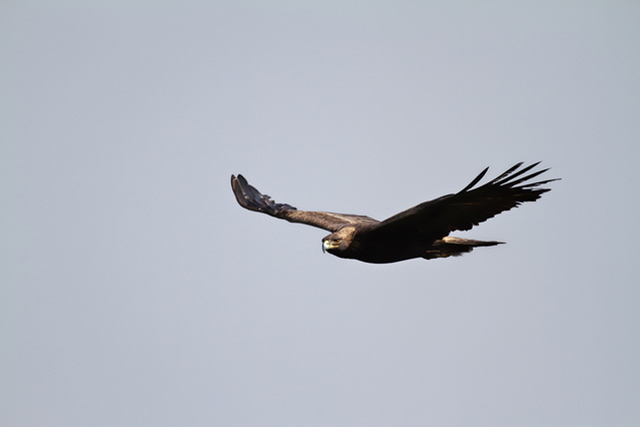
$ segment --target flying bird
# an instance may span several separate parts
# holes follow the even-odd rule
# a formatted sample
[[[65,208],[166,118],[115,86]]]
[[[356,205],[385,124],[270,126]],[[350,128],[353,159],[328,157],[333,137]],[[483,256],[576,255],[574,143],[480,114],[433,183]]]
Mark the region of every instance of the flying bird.
[[[241,175],[231,177],[231,185],[238,203],[246,209],[267,214],[290,222],[305,224],[327,230],[332,233],[322,239],[322,250],[339,257],[359,260],[370,263],[391,263],[416,258],[430,259],[461,255],[481,246],[493,246],[504,243],[496,241],[481,241],[450,236],[451,231],[465,231],[503,212],[519,206],[522,202],[534,202],[551,189],[538,187],[558,179],[528,182],[549,169],[532,171],[540,162],[524,167],[521,161],[496,178],[480,186],[476,186],[486,174],[489,168],[484,169],[472,182],[459,192],[428,201],[380,221],[367,216],[316,211],[303,211],[285,203],[276,203],[267,195],[261,193]]]

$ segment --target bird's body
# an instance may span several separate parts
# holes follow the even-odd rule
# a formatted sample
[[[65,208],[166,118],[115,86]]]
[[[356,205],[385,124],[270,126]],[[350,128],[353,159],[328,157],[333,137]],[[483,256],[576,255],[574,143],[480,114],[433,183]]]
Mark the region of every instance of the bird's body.
[[[460,255],[480,246],[492,246],[502,243],[494,241],[480,241],[449,236],[450,231],[466,230],[502,212],[516,207],[523,202],[536,200],[549,189],[534,188],[556,179],[525,183],[548,169],[533,172],[522,177],[539,163],[522,168],[522,163],[518,163],[497,178],[477,188],[473,188],[485,175],[488,168],[483,171],[462,191],[425,202],[382,221],[378,221],[368,216],[325,212],[301,211],[288,204],[276,203],[249,184],[242,175],[231,177],[232,188],[239,204],[246,209],[265,213],[278,218],[322,228],[333,233],[323,238],[323,250],[342,258],[349,258],[371,263],[390,263],[415,258],[428,259]]]

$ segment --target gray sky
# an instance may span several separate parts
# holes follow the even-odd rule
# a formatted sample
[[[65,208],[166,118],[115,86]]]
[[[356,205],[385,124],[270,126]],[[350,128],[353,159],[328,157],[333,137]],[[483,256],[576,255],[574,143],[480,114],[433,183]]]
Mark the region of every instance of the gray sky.
[[[555,2],[278,1],[156,2],[7,1],[0,8],[0,102],[2,207],[0,274],[1,283],[0,424],[10,426],[559,426],[640,425],[640,275],[637,267],[640,169],[640,4],[631,1]],[[261,191],[299,208],[365,214],[380,220],[423,201],[461,189],[487,165],[492,177],[520,160],[552,167],[547,177],[562,177],[540,201],[503,214],[462,236],[509,242],[501,247],[482,248],[460,258],[373,266],[321,253],[322,230],[291,224],[241,209],[230,192],[229,175],[242,173]]]

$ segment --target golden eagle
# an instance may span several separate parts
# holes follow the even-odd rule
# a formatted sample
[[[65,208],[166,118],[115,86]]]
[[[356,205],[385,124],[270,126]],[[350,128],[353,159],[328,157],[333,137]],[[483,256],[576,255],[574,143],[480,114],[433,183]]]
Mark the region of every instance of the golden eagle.
[[[521,161],[496,178],[481,186],[473,188],[485,175],[489,168],[484,169],[473,181],[458,193],[446,195],[420,204],[382,221],[376,220],[367,216],[314,211],[301,211],[290,205],[274,202],[268,195],[262,194],[241,175],[231,177],[232,189],[239,204],[246,209],[263,213],[295,223],[303,223],[333,232],[322,239],[322,250],[342,258],[349,258],[371,263],[389,263],[416,258],[428,259],[461,255],[479,246],[492,246],[504,243],[495,241],[480,241],[449,236],[450,231],[466,230],[504,211],[510,210],[524,202],[535,201],[549,188],[536,188],[557,179],[526,183],[549,169],[538,170],[527,175],[540,162],[521,168]]]

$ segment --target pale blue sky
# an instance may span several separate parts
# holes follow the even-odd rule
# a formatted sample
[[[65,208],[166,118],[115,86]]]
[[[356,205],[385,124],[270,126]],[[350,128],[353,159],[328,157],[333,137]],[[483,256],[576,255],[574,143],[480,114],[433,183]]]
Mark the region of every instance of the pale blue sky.
[[[640,275],[637,268],[640,171],[640,6],[633,2],[418,2],[414,1],[278,2],[151,2],[9,1],[0,6],[0,101],[2,209],[0,276],[3,349],[0,353],[0,424],[10,426],[480,426],[635,425],[640,423]],[[260,190],[297,208],[364,214],[380,219],[424,201],[461,189],[487,165],[492,177],[518,161],[538,161],[551,168],[548,177],[562,177],[540,201],[503,214],[462,236],[508,242],[496,248],[482,248],[460,258],[373,266],[321,253],[322,230],[291,224],[241,209],[230,192],[229,175],[242,173]]]

